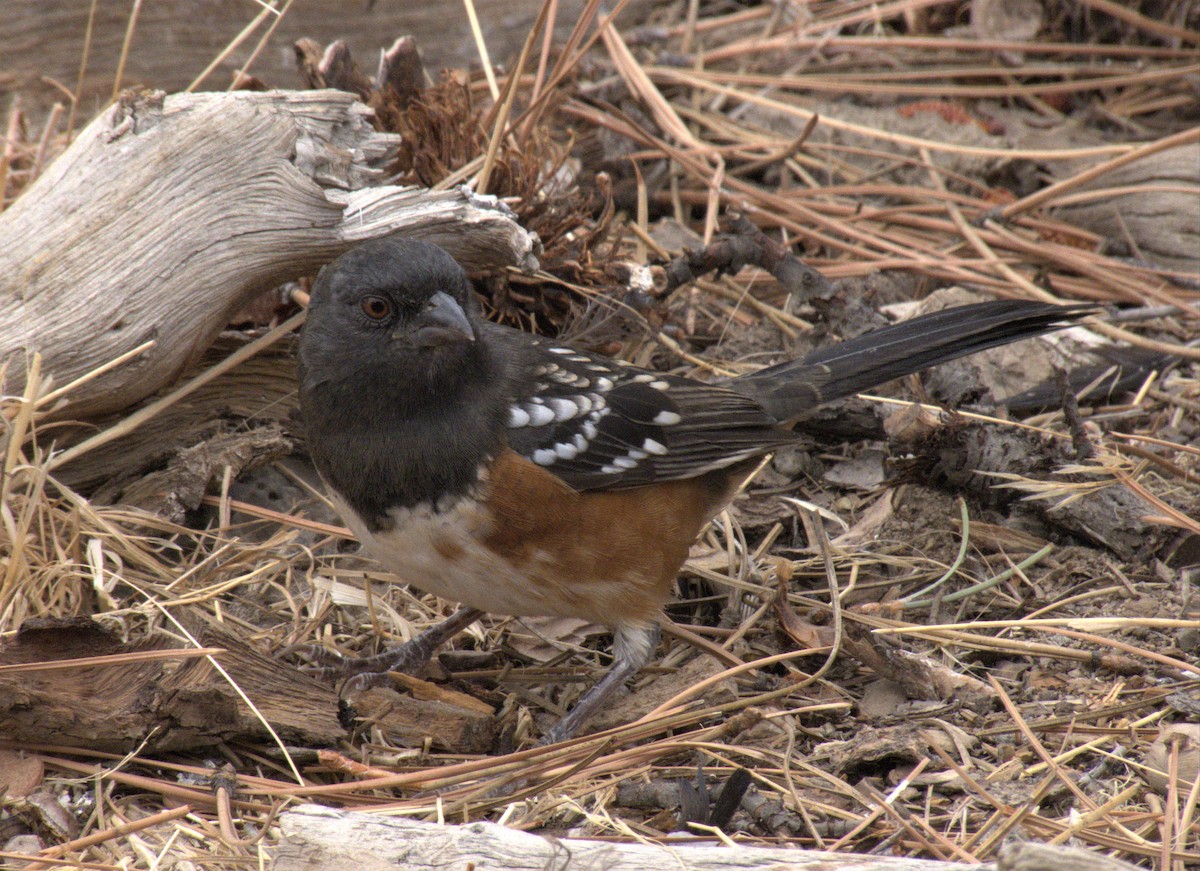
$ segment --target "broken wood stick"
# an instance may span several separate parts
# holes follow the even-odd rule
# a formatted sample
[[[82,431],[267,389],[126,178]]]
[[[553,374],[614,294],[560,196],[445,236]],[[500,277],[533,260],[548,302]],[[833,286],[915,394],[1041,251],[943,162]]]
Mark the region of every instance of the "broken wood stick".
[[[75,392],[64,414],[77,418],[121,410],[172,381],[199,358],[237,309],[261,291],[310,273],[358,241],[399,231],[444,245],[466,268],[537,267],[538,237],[522,229],[502,202],[462,190],[442,192],[378,185],[398,137],[373,129],[370,109],[345,92],[326,90],[185,94],[139,93],[126,97],[96,118],[0,218],[0,365],[8,364],[0,390],[9,396],[24,391],[27,361],[35,351],[57,384],[67,383],[150,341],[154,344],[131,360],[98,376],[86,392]]]
[[[483,753],[492,748],[496,721],[487,706],[473,700],[469,706],[447,691],[425,699],[388,690],[371,690],[340,704],[338,688],[308,676],[291,664],[267,655],[196,611],[181,615],[203,650],[180,646],[164,633],[152,633],[129,643],[86,617],[28,620],[13,638],[0,647],[0,732],[9,742],[43,744],[51,743],[118,753],[192,751],[234,741],[268,739],[267,722],[289,745],[327,747],[343,742],[362,714],[390,740],[404,746],[432,746],[455,753]]]
[[[372,871],[401,867],[409,869],[482,868],[621,868],[630,871],[657,871],[663,869],[742,871],[785,868],[801,871],[960,871],[982,867],[958,862],[940,862],[899,857],[847,854],[776,847],[728,846],[674,839],[671,844],[633,843],[542,836],[487,822],[451,825],[332,809],[315,805],[303,805],[280,816],[283,843],[272,851],[274,869],[320,869],[338,867]]]

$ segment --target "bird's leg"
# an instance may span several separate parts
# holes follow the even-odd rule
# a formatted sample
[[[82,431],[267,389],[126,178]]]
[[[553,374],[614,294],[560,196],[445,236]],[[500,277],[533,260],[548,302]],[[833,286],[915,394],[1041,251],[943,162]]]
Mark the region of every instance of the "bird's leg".
[[[359,691],[386,684],[391,671],[412,672],[427,663],[439,646],[483,616],[484,612],[471,608],[461,608],[441,623],[426,630],[407,642],[374,655],[362,657],[337,657],[332,665],[312,668],[307,671],[318,677],[329,679],[349,678],[345,688]]]
[[[568,713],[561,718],[544,736],[542,744],[557,743],[568,739],[622,687],[624,683],[646,664],[659,640],[660,630],[657,624],[638,624],[619,624],[614,631],[614,661],[602,679],[585,693]]]

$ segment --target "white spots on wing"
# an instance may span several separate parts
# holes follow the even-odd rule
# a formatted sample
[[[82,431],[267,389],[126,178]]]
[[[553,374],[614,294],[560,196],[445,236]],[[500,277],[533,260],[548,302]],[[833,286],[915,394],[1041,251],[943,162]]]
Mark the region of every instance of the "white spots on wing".
[[[652,456],[661,456],[668,453],[668,448],[660,442],[647,437],[643,442],[641,448],[629,447],[623,456],[617,456],[599,470],[601,474],[618,475],[636,468],[645,460]]]
[[[572,419],[578,415],[581,411],[580,405],[571,399],[561,398],[546,398],[545,405],[553,411],[553,421],[560,422]]]
[[[571,349],[544,344],[545,358],[528,370],[527,389],[534,388],[534,395],[523,397],[509,410],[509,427],[545,428],[537,438],[542,445],[530,451],[529,457],[538,466],[623,478],[648,473],[648,480],[654,478],[653,464],[670,453],[666,439],[647,437],[645,426],[671,427],[683,422],[680,412],[661,408],[662,404],[675,408],[666,397],[652,404],[660,407],[649,421],[644,412],[619,423],[598,451],[594,442],[603,436],[603,418],[614,411],[609,394],[613,394],[618,412],[624,407],[624,385],[644,385],[657,393],[669,394],[672,383],[666,376],[640,369],[619,360],[603,361]],[[650,398],[644,393],[631,395],[629,401],[639,400],[627,413],[633,415]],[[626,435],[631,425],[636,436]]]
[[[559,442],[548,448],[540,448],[535,450],[531,457],[534,463],[543,466],[550,466],[559,460],[572,460],[588,447],[588,442],[577,434],[568,442]]]
[[[651,438],[646,438],[640,448],[648,454],[660,456],[668,454],[668,448],[661,443]]]
[[[574,420],[587,415],[589,419],[596,419],[607,411],[603,398],[593,394],[569,396],[532,397],[520,404],[514,404],[509,408],[507,424],[509,428],[537,427]]]
[[[599,421],[608,414],[610,413],[610,409],[606,406],[602,398],[598,397],[593,397],[593,410],[585,417],[580,425],[580,429],[582,438],[589,442],[596,437],[599,429]]]
[[[587,388],[590,384],[590,380],[572,371],[555,367],[555,371],[549,375],[551,381],[559,384],[572,386],[578,388]]]
[[[629,457],[618,457],[613,459],[611,463],[602,466],[600,470],[602,474],[614,474],[633,469],[638,465],[637,461]]]
[[[510,407],[509,411],[508,424],[508,428],[520,428],[529,425],[530,421],[530,415],[520,407],[515,405]]]
[[[555,412],[550,408],[535,401],[522,406],[529,417],[529,425],[534,426],[543,426],[553,422],[555,419]]]

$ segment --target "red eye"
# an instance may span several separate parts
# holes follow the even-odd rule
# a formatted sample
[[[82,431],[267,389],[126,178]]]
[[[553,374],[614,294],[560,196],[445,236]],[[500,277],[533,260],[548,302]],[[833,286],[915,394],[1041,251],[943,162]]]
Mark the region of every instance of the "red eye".
[[[385,319],[390,315],[392,308],[390,302],[381,296],[364,296],[360,301],[360,308],[367,317],[373,320],[380,321]]]

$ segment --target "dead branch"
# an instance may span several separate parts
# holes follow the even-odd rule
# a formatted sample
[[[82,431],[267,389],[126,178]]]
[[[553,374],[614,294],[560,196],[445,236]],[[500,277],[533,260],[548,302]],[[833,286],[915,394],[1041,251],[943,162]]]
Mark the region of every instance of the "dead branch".
[[[1048,523],[1112,551],[1127,560],[1155,543],[1154,531],[1146,519],[1151,507],[1124,486],[1098,486],[1095,477],[1057,474],[1057,470],[1071,463],[1072,458],[1055,444],[1047,443],[1028,431],[956,424],[925,430],[917,426],[897,438],[899,444],[919,443],[917,450],[921,472],[929,480],[944,481],[993,503],[1011,505],[1021,496],[1043,496],[1021,503]]]
[[[454,826],[335,810],[307,804],[280,816],[284,842],[276,852],[273,868],[294,870],[354,867],[362,871],[382,871],[402,866],[409,869],[460,868],[621,868],[631,871],[649,871],[663,867],[736,871],[785,867],[799,871],[965,871],[981,866],[903,858],[881,857],[790,849],[740,846],[736,849],[704,842],[664,845],[545,837],[486,822]]]
[[[340,722],[338,689],[309,677],[292,665],[264,655],[234,635],[202,619],[189,619],[191,633],[225,669],[222,675],[208,658],[178,646],[164,634],[127,644],[87,617],[26,622],[12,641],[0,649],[0,731],[12,742],[51,743],[124,753],[139,747],[148,752],[192,750],[230,741],[269,738],[262,719],[268,721],[284,741],[302,746],[331,746],[346,738],[347,726]],[[495,730],[492,716],[441,700],[422,699],[386,691],[384,698],[352,700],[370,714],[371,722],[399,744],[422,746],[429,734],[436,746],[459,752],[480,753],[491,746]],[[245,703],[249,697],[257,711]]]
[[[797,259],[788,248],[771,239],[742,215],[736,214],[729,219],[727,230],[702,249],[695,250],[689,249],[666,266],[666,294],[711,272],[721,274],[735,274],[748,265],[756,266],[770,273],[800,302],[815,298],[828,299],[834,292],[831,284],[820,272]]]
[[[9,364],[3,393],[23,391],[27,357],[36,351],[59,384],[73,380],[152,339],[155,345],[132,361],[98,377],[85,394],[77,392],[67,413],[79,417],[122,409],[168,383],[200,356],[236,310],[259,292],[314,271],[355,242],[396,231],[442,243],[468,268],[536,265],[537,238],[519,227],[503,204],[457,191],[433,192],[414,188],[372,187],[398,138],[372,129],[369,109],[344,92],[326,91],[162,95],[159,91],[129,96],[98,117],[0,219],[0,361]]]

